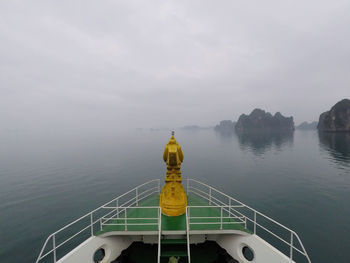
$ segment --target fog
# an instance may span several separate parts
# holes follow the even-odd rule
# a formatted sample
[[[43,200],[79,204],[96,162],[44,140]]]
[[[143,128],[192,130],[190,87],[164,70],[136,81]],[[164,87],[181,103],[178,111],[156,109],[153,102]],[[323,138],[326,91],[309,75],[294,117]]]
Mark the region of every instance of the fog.
[[[287,116],[293,116],[296,123],[318,120],[319,114],[350,94],[350,15],[350,1],[305,1],[236,1],[232,0],[212,1],[201,0],[195,1],[123,1],[119,0],[89,1],[24,1],[0,1],[0,130],[23,130],[56,132],[74,130],[90,130],[142,128],[171,128],[194,124],[204,126],[212,126],[224,119],[236,120],[241,113],[248,113],[257,107],[274,113],[278,111]]]

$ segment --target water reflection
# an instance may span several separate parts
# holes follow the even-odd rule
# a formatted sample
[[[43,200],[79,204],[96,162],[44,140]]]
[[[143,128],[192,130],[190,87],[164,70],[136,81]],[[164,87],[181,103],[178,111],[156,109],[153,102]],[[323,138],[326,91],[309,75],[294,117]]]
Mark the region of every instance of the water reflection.
[[[236,135],[236,134],[234,130],[215,130],[215,134],[223,141],[230,141],[237,136]]]
[[[350,133],[334,133],[320,132],[318,133],[320,144],[320,145],[325,151],[329,153],[332,158],[337,162],[348,164],[350,163]]]
[[[259,155],[271,150],[273,148],[280,150],[285,146],[289,146],[289,147],[293,145],[294,136],[294,132],[274,131],[275,132],[261,131],[260,132],[238,133],[237,136],[239,140],[239,145],[242,150],[251,150],[255,154]]]

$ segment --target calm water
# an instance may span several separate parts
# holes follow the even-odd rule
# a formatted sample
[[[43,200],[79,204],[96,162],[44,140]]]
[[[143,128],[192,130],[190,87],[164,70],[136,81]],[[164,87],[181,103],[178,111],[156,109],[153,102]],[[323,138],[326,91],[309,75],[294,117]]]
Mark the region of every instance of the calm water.
[[[304,132],[296,131],[293,135],[229,136],[221,135],[209,130],[200,131],[177,131],[176,136],[184,152],[183,176],[199,179],[212,185],[268,215],[296,231],[301,238],[313,262],[350,262],[350,226],[350,134],[329,134],[322,136],[312,131]],[[162,152],[165,144],[169,138],[169,132],[157,131],[152,132],[138,131],[123,133],[97,135],[93,134],[52,136],[45,134],[30,136],[20,132],[1,132],[0,146],[0,262],[34,262],[44,241],[49,234],[92,209],[146,180],[165,177],[165,166],[162,161]]]

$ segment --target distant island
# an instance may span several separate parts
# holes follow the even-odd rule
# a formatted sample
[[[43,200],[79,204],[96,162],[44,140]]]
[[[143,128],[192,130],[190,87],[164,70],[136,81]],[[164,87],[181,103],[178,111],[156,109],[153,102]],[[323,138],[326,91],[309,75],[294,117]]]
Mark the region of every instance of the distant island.
[[[337,103],[328,111],[321,114],[319,118],[319,122],[317,127],[319,131],[326,132],[350,132],[350,100],[348,99],[343,99]]]
[[[293,117],[285,117],[279,112],[275,113],[274,115],[261,109],[255,108],[249,115],[241,114],[237,122],[229,120],[224,120],[214,127],[215,131],[225,134],[248,132],[256,133],[267,132],[291,132],[295,130]],[[308,122],[303,122],[299,125],[295,129],[302,130],[317,130],[324,132],[350,132],[350,99],[343,99],[337,103],[328,111],[321,114],[318,121]]]
[[[186,130],[193,130],[191,131],[198,130],[205,130],[214,128],[211,126],[206,127],[195,125],[187,125],[182,127],[179,129]]]
[[[214,129],[215,131],[228,134],[233,133],[234,133],[235,129],[236,122],[232,122],[231,120],[224,120],[214,127]]]
[[[302,122],[301,124],[296,127],[296,129],[301,130],[317,130],[317,128],[318,122],[316,121],[312,122],[309,123],[307,122]]]
[[[254,109],[249,115],[243,114],[240,116],[234,129],[238,132],[246,132],[265,131],[263,132],[270,131],[285,131],[287,132],[294,131],[294,124],[293,117],[285,117],[279,112],[275,113],[275,115],[260,109]]]

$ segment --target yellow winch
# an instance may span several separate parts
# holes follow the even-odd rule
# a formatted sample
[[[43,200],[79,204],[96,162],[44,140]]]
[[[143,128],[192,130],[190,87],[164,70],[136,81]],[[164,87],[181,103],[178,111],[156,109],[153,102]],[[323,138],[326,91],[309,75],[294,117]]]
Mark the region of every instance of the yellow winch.
[[[187,202],[187,198],[182,182],[181,172],[180,168],[184,158],[183,153],[180,146],[177,142],[174,137],[174,132],[172,132],[172,136],[165,148],[163,155],[163,158],[166,163],[167,167],[167,171],[165,180],[165,184],[162,189],[159,200],[159,205],[163,214],[170,216],[176,216],[184,214],[186,210]]]

